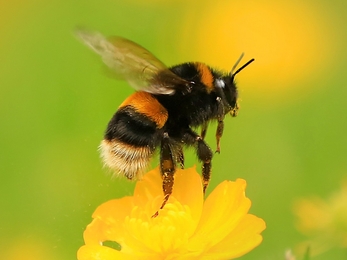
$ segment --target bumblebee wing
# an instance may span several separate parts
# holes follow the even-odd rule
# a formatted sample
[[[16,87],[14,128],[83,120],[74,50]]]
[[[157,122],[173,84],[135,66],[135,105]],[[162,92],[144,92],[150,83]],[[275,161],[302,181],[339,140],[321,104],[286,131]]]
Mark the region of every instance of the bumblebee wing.
[[[108,39],[98,32],[93,32],[82,30],[78,30],[76,33],[77,37],[85,44],[98,54],[100,55],[103,61],[111,70],[116,76],[125,80],[135,89],[155,94],[173,94],[178,85],[187,87],[190,83],[170,71],[166,66],[147,50],[139,45],[127,39],[116,36]]]

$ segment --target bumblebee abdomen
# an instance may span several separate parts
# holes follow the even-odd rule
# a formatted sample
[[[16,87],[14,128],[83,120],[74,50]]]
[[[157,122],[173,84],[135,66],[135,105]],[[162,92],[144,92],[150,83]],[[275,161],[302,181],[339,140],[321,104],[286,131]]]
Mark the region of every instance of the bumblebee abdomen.
[[[112,118],[109,123],[105,133],[104,139],[110,141],[114,140],[118,140],[127,144],[135,146],[145,146],[149,145],[152,146],[155,144],[152,144],[153,138],[157,130],[156,123],[144,115],[138,112],[131,106],[125,106],[127,107],[120,108]]]
[[[136,92],[124,101],[110,121],[106,130],[104,139],[100,145],[101,155],[105,164],[116,172],[124,174],[127,178],[132,179],[140,177],[148,167],[154,152],[160,141],[160,130],[164,125],[168,117],[168,112],[151,94],[143,92]]]
[[[146,117],[156,124],[156,128],[162,128],[164,125],[168,117],[168,112],[159,102],[153,95],[147,92],[143,92],[139,91],[140,92],[136,92],[130,96],[120,105],[119,109],[126,107],[131,107],[138,113]]]
[[[120,174],[125,176],[129,179],[140,179],[145,172],[149,165],[154,152],[153,148],[146,146],[141,146],[137,147],[120,141],[115,139],[111,141],[104,139],[100,145],[101,158],[103,159],[104,164],[114,171],[116,175]]]

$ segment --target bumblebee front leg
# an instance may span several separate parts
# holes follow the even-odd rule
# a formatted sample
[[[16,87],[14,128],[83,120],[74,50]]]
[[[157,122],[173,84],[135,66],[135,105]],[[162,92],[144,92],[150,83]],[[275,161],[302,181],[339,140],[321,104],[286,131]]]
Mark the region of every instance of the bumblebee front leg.
[[[236,117],[238,115],[238,111],[240,107],[238,103],[238,101],[236,101],[235,105],[232,109],[231,112],[230,112],[233,117]]]
[[[218,119],[218,123],[216,133],[216,140],[217,144],[216,153],[220,153],[220,140],[223,134],[224,126],[224,121],[222,119]]]
[[[220,153],[220,140],[223,134],[224,126],[224,121],[225,111],[224,106],[222,102],[220,97],[217,98],[218,106],[218,118],[217,116],[218,123],[216,133],[216,140],[217,144],[216,153]]]
[[[198,159],[203,163],[202,168],[203,186],[203,190],[204,194],[205,192],[210,180],[211,170],[211,163],[213,154],[210,148],[200,136],[190,129],[184,134],[183,140],[184,138],[185,143],[189,144],[190,145],[194,145],[196,148]]]
[[[160,169],[163,179],[163,184],[162,186],[164,194],[164,198],[161,206],[160,209],[163,209],[169,198],[172,193],[173,186],[174,182],[175,164],[175,162],[173,152],[170,146],[169,139],[169,135],[165,132],[163,138],[161,142],[160,161]],[[158,215],[158,211],[152,216],[153,217],[157,217]]]

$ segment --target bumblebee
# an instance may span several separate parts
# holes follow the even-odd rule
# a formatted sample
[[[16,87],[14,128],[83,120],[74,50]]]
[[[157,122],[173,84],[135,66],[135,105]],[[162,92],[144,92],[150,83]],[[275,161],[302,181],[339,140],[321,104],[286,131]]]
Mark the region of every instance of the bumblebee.
[[[125,80],[137,91],[124,100],[108,124],[103,140],[100,146],[101,156],[105,165],[111,168],[117,174],[121,174],[132,180],[140,178],[149,166],[151,159],[159,149],[160,163],[160,170],[162,175],[164,198],[161,208],[166,204],[172,191],[174,183],[174,175],[177,165],[184,169],[184,160],[183,147],[195,147],[198,159],[202,164],[202,183],[204,193],[209,183],[213,152],[204,140],[208,126],[211,121],[217,121],[216,139],[217,145],[216,152],[220,153],[220,142],[223,132],[225,115],[237,116],[238,110],[238,91],[234,80],[236,75],[255,59],[252,59],[235,71],[243,55],[237,61],[230,72],[222,72],[214,69],[203,63],[197,62],[189,62],[168,68],[152,54],[148,50],[129,40],[121,37],[106,38],[101,33],[79,30],[76,34],[79,39],[94,51],[101,56],[103,61],[117,77]],[[201,135],[197,134],[193,129],[201,126]]]

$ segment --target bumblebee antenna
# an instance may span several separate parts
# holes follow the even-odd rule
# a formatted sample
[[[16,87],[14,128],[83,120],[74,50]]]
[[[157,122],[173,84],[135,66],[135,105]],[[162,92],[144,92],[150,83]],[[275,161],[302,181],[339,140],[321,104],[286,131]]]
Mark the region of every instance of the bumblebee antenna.
[[[236,68],[242,59],[244,55],[244,53],[241,53],[240,57],[238,59],[234,65],[231,70],[230,75],[234,75],[233,72]]]
[[[254,58],[250,60],[247,62],[234,72],[234,71],[240,62],[244,55],[244,54],[243,52],[235,64],[232,68],[231,72],[230,73],[231,77],[234,78],[236,74],[237,74],[247,66],[255,60]]]

